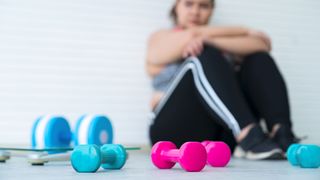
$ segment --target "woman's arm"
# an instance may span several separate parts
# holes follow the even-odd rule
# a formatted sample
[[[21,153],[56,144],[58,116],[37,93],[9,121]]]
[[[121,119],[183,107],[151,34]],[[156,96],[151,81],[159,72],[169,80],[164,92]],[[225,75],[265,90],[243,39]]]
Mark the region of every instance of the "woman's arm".
[[[250,31],[248,28],[237,26],[224,27],[220,26],[221,27],[217,26],[212,27],[208,26],[199,26],[201,27],[196,27],[192,29],[197,36],[201,36],[210,38],[213,37],[222,37],[229,36],[227,37],[234,36],[246,36],[248,35]]]
[[[211,44],[218,48],[229,53],[242,56],[250,54],[255,52],[264,51],[268,52],[271,50],[271,46],[262,39],[258,37],[250,36],[242,36],[238,37],[222,37],[208,38],[205,43]]]
[[[192,40],[195,36],[194,32],[191,30],[171,31],[173,30],[163,30],[155,33],[151,35],[151,36],[148,43],[147,56],[147,64],[162,66],[173,62],[178,60],[182,57],[182,53],[184,48],[188,42]]]
[[[237,55],[244,55],[259,51],[268,51],[271,49],[271,45],[267,43],[268,38],[264,37],[264,34],[259,32],[240,27],[211,27],[203,26],[179,31],[165,30],[159,31],[151,35],[148,45],[146,67],[148,74],[153,76],[159,73],[165,65],[178,60],[185,56],[198,54],[202,51],[201,47],[202,39],[207,39],[207,43],[212,44],[221,49]]]
[[[163,68],[168,64],[176,61],[182,58],[183,51],[187,43],[191,41],[195,36],[194,32],[190,30],[173,31],[171,30],[162,30],[155,33],[150,36],[147,49],[146,62],[146,70],[148,74],[152,77],[160,73]]]
[[[177,60],[182,58],[184,49],[187,44],[194,39],[201,37],[205,38],[231,36],[231,37],[238,36],[243,36],[248,35],[249,29],[241,27],[216,27],[200,26],[202,27],[197,27],[186,30],[176,31],[169,30],[165,30],[159,31],[151,35],[148,45],[147,56],[147,64],[160,65],[165,65],[173,62]]]

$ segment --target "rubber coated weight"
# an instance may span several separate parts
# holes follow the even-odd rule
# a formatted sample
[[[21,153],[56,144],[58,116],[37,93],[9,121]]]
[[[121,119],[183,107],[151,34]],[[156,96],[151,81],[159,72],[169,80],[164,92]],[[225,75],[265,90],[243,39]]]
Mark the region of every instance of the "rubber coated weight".
[[[85,115],[80,118],[77,123],[75,129],[74,135],[74,139],[75,145],[88,144],[95,144],[99,146],[103,145],[104,144],[111,144],[113,141],[113,130],[111,122],[108,117],[101,115]]]
[[[98,115],[89,115],[80,117],[76,125],[75,132],[72,134],[69,123],[65,118],[58,116],[43,116],[36,120],[33,126],[32,131],[32,147],[35,148],[70,147],[71,140],[73,139],[75,145],[86,144],[95,144],[99,146],[106,144],[112,143],[113,139],[113,133],[112,126],[110,120],[106,116]]]
[[[182,145],[180,149],[177,149],[175,145],[171,142],[167,141],[160,141],[155,144],[152,148],[151,153],[151,158],[154,165],[160,169],[169,169],[173,167],[176,163],[179,163],[182,168],[187,171],[192,172],[196,172],[200,171],[205,167],[207,159],[207,153],[205,148],[201,143],[197,142],[187,142]]]
[[[125,149],[122,145],[112,144],[105,144],[100,148],[96,145],[80,145],[76,147],[72,153],[71,158],[72,167],[78,172],[84,173],[87,172],[96,172],[102,164],[103,169],[121,169],[124,165],[126,161],[127,157],[127,154]]]
[[[297,152],[297,149],[302,145],[298,144],[292,144],[292,146],[291,144],[287,150],[286,155],[288,160],[291,165],[295,166],[299,166],[299,163],[296,156]]]
[[[203,145],[205,146],[207,153],[207,164],[208,164],[214,167],[224,167],[227,165],[231,158],[231,151],[228,145],[225,143],[221,141],[203,141],[202,144]]]
[[[310,144],[306,145],[296,144],[294,144],[290,146],[287,151],[287,158],[290,163],[291,164],[295,166],[299,166],[303,168],[316,168],[320,167],[320,148],[319,146]]]
[[[37,119],[32,128],[32,134],[31,143],[33,148],[42,148],[61,147],[69,147],[71,142],[71,130],[69,124],[65,118],[60,116],[56,116],[46,115],[48,116],[44,116]]]

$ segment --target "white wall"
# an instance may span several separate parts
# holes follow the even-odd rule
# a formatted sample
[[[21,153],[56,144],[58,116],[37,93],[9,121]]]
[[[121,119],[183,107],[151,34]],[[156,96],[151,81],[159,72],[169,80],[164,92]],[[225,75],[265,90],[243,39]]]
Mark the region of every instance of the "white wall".
[[[115,129],[115,141],[119,143],[138,144],[148,144],[147,128],[149,123],[147,117],[149,99],[151,95],[150,81],[144,71],[144,59],[147,37],[153,31],[159,28],[170,27],[170,22],[167,15],[173,0],[152,1],[148,0],[57,0],[53,1],[45,0],[0,0],[0,144],[29,144],[30,131],[33,121],[41,114],[63,114],[74,123],[79,116],[85,113],[105,113],[112,119]],[[309,135],[309,142],[319,143],[320,111],[320,98],[319,67],[320,27],[318,20],[320,16],[320,1],[314,0],[263,0],[259,1],[249,0],[218,0],[216,13],[212,23],[221,24],[241,24],[265,30],[273,38],[274,46],[273,54],[288,83],[292,107],[292,114],[295,125],[295,129],[299,135]]]

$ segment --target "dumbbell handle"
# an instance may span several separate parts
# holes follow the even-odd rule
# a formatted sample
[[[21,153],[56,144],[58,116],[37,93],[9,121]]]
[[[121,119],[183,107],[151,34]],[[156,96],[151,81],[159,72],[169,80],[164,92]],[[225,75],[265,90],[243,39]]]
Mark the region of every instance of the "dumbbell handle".
[[[102,156],[101,163],[103,164],[107,163],[111,163],[115,162],[116,158],[116,153],[112,152],[114,151],[110,151],[104,152],[103,151],[101,152]],[[130,158],[129,157],[129,155],[127,151],[126,153],[126,159]],[[128,150],[133,150],[130,148],[124,148],[127,150],[130,149]]]
[[[117,154],[113,151],[111,150],[107,151],[101,151],[101,158],[102,156],[101,163],[103,164],[108,163],[112,163],[116,161]],[[127,151],[141,150],[140,149],[140,147],[125,147],[127,148],[123,148]],[[126,158],[127,156],[127,160],[129,156],[128,157],[128,153],[125,154],[127,154]]]
[[[116,157],[116,153],[115,153],[112,151],[105,151],[107,152],[101,151],[101,156],[102,154],[101,158],[102,156],[101,162],[102,164],[107,163],[113,163],[115,161]]]
[[[163,151],[162,154],[163,160],[165,160],[173,162],[179,162],[180,157],[180,153],[179,149],[175,149],[171,150]]]

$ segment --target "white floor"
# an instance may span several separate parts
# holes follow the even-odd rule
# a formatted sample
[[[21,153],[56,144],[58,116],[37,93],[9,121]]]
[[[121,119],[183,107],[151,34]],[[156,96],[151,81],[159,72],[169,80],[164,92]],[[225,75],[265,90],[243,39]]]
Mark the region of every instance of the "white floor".
[[[44,166],[32,166],[27,163],[25,159],[21,158],[13,158],[4,163],[0,163],[0,180],[15,179],[28,179],[32,180],[41,179],[51,180],[76,179],[74,180],[89,179],[95,180],[102,179],[110,179],[114,180],[121,179],[174,179],[178,180],[197,179],[223,180],[227,179],[248,180],[263,180],[280,179],[287,180],[291,179],[304,180],[320,180],[320,168],[316,169],[304,169],[290,166],[287,161],[249,161],[237,159],[232,159],[228,166],[224,168],[214,168],[207,166],[202,172],[194,173],[186,172],[177,165],[172,169],[168,170],[159,170],[152,165],[148,152],[130,152],[130,156],[124,168],[120,170],[105,170],[101,169],[96,173],[82,174],[74,171],[69,162],[61,162],[49,163]]]

